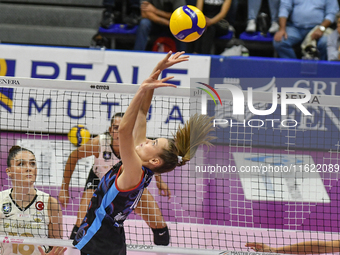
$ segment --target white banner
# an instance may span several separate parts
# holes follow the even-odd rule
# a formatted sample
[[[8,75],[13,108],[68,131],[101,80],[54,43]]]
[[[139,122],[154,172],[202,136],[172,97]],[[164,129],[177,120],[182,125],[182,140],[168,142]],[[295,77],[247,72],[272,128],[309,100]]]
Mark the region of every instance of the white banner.
[[[19,87],[24,84],[20,83],[17,88],[7,88],[8,96],[6,101],[4,93],[0,99],[0,116],[1,120],[0,125],[1,130],[21,131],[29,133],[33,132],[56,133],[67,134],[72,127],[76,125],[84,125],[89,130],[91,134],[98,134],[107,131],[110,126],[110,121],[113,115],[118,112],[125,112],[134,94],[127,94],[96,92],[82,92],[46,89],[22,88]],[[189,97],[178,98],[171,96],[154,96],[147,118],[148,122],[147,133],[148,137],[171,137],[179,124],[183,124],[189,117]]]
[[[154,67],[165,55],[165,53],[160,53],[106,50],[50,47],[12,45],[0,44],[0,76],[9,76],[33,78],[58,79],[67,80],[82,80],[100,82],[114,82],[139,84],[150,75]],[[189,87],[190,83],[190,78],[208,78],[210,74],[210,56],[190,56],[190,60],[176,65],[162,72],[162,77],[175,76],[173,80],[176,85],[184,87]]]

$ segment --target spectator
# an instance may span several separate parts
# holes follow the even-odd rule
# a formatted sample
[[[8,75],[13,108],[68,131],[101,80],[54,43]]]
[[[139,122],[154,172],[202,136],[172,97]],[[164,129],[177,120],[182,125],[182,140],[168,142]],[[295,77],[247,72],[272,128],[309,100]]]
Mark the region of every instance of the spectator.
[[[204,14],[206,18],[206,26],[207,26],[205,31],[199,39],[194,42],[190,44],[188,51],[189,52],[204,54],[211,54],[212,49],[212,45],[211,40],[217,36],[221,36],[227,34],[229,30],[229,24],[224,18],[227,14],[229,10],[232,0],[221,0],[213,1],[201,0],[197,0],[197,5],[196,3],[197,8],[201,10]]]
[[[321,60],[327,60],[327,38],[324,34],[326,28],[330,26],[334,20],[335,16],[339,9],[339,6],[337,0],[317,0],[313,1],[305,0],[281,0],[279,12],[279,24],[280,26],[279,31],[275,34],[273,43],[274,47],[280,58],[287,58],[296,59],[297,57],[293,48],[296,45],[300,44],[311,30],[317,26],[311,37],[312,40],[317,40],[317,48]]]
[[[332,34],[328,36],[327,46],[327,50],[328,60],[332,61],[339,60],[340,60],[340,12],[338,12],[336,16],[337,24],[337,29],[333,31],[333,33]]]
[[[229,23],[229,31],[236,32],[235,30],[236,22],[236,17],[238,9],[238,1],[240,0],[232,0],[231,3],[231,5],[226,18]]]
[[[118,20],[118,21],[129,25],[129,26],[133,26],[138,25],[140,17],[140,13],[139,0],[131,0],[127,1],[123,0],[103,0],[103,5],[105,8],[100,25],[100,26],[104,28],[108,28],[112,25]]]
[[[153,34],[158,35],[165,32],[167,35],[172,36],[169,27],[169,23],[172,12],[176,9],[181,6],[186,5],[185,0],[166,0],[162,1],[156,0],[147,0],[141,2],[141,14],[142,18],[139,25],[136,36],[136,42],[135,40],[134,50],[145,50],[147,46],[149,35]],[[185,44],[177,40],[176,41],[177,50],[180,51],[185,50]]]
[[[255,32],[256,30],[256,19],[261,7],[262,0],[248,0],[248,20],[246,30],[246,32]],[[280,4],[280,0],[268,0],[269,7],[270,11],[271,21],[271,25],[268,31],[269,33],[273,33],[277,32],[279,28],[278,19],[278,13]]]

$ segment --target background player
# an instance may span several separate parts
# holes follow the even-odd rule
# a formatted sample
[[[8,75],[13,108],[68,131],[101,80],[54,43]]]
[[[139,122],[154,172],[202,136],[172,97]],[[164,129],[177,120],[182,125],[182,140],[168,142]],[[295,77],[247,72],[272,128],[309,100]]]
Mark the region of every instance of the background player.
[[[81,223],[85,215],[90,201],[94,191],[97,187],[102,177],[120,160],[119,149],[119,144],[118,129],[124,113],[116,113],[111,120],[111,124],[107,132],[99,135],[75,150],[70,154],[66,164],[63,176],[63,181],[59,195],[59,200],[63,206],[66,206],[69,200],[69,184],[77,163],[79,159],[94,155],[95,157],[93,166],[89,174],[80,203],[77,215],[77,221],[73,228],[70,238],[73,239],[78,230]],[[135,212],[140,215],[152,230],[154,235],[154,243],[157,245],[168,245],[170,237],[168,228],[157,203],[149,191],[145,189],[140,202]],[[161,195],[168,196],[170,199],[171,193],[166,183],[163,182],[160,175],[155,175],[156,183]]]
[[[4,235],[24,236],[29,237],[58,238],[62,238],[63,234],[63,223],[61,210],[57,200],[48,194],[37,189],[34,186],[37,174],[37,169],[36,158],[32,151],[14,145],[10,150],[7,159],[7,165],[6,172],[12,184],[12,188],[0,192],[0,202],[2,209],[0,212],[0,233]],[[1,243],[1,250],[3,255],[21,254],[25,255],[48,254],[49,247],[44,246],[45,252],[39,250],[37,246],[24,244],[19,244]],[[51,254],[61,253],[64,250],[54,249]]]
[[[156,80],[161,71],[159,70],[145,80],[142,84],[132,100],[121,122],[119,130],[119,146],[122,163],[115,165],[102,179],[92,198],[86,215],[78,231],[73,244],[84,254],[108,255],[121,254],[126,254],[125,236],[122,224],[131,211],[136,207],[144,188],[149,184],[154,173],[163,173],[171,171],[177,166],[183,165],[193,157],[199,145],[204,144],[208,145],[212,137],[207,136],[212,128],[211,118],[196,115],[187,122],[184,126],[179,128],[173,139],[159,138],[155,140],[146,139],[146,115],[150,106],[154,88],[167,86],[176,87],[175,85],[164,83],[173,77],[168,77],[161,80]],[[166,58],[158,64],[156,69],[164,63],[169,63],[169,66],[188,59],[182,56],[183,52],[174,54],[170,59],[171,51]]]
[[[303,242],[291,245],[289,245],[277,248],[274,248],[262,243],[250,242],[244,246],[249,247],[255,251],[260,252],[271,252],[275,253],[294,254],[314,254],[333,253],[340,252],[340,240],[325,241],[321,241],[320,240],[316,241],[311,241]]]

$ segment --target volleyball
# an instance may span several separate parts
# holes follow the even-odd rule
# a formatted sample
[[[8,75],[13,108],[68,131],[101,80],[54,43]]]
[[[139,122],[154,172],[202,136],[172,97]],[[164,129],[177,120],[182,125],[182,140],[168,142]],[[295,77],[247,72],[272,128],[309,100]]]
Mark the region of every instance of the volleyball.
[[[72,127],[68,134],[68,138],[71,143],[75,146],[78,147],[88,142],[90,138],[90,133],[87,128],[83,125],[79,125]]]
[[[186,42],[191,42],[196,40],[202,35],[205,30],[206,26],[206,20],[204,15],[199,9],[194,6],[189,5],[185,5],[178,8],[172,13],[170,20],[170,25],[169,23],[170,30],[174,37],[181,41]]]

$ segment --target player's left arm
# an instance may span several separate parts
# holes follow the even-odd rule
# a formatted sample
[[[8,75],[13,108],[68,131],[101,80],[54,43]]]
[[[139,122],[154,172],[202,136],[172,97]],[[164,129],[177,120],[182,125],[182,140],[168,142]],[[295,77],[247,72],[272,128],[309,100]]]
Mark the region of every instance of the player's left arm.
[[[62,239],[63,237],[63,224],[62,211],[58,202],[56,198],[55,198],[51,196],[49,197],[48,208],[49,218],[50,220],[48,228],[48,237],[51,238]]]
[[[207,18],[207,26],[209,26],[215,24],[225,17],[230,9],[231,3],[232,0],[225,0],[223,4],[219,13],[212,18],[211,19]]]

